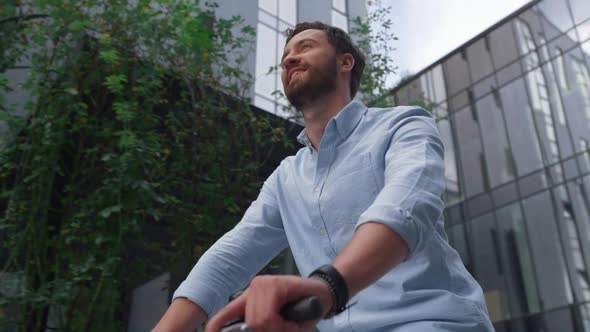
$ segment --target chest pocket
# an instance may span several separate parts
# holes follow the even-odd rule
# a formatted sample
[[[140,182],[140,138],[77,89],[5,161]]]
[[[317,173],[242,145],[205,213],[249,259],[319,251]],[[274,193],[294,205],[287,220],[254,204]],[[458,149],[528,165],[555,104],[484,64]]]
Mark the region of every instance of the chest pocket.
[[[365,211],[374,200],[379,191],[375,175],[375,171],[370,152],[361,155],[352,157],[344,162],[341,166],[330,170],[330,174],[323,188],[320,200],[320,209],[334,248],[338,253],[351,238],[356,224],[361,213]]]

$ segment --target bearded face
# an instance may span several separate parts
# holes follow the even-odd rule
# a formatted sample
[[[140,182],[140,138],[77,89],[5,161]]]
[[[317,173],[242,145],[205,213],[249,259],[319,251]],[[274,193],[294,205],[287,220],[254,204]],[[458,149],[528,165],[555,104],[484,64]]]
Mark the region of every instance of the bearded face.
[[[337,83],[337,64],[335,56],[315,65],[302,65],[302,69],[294,71],[290,76],[288,81],[284,88],[285,94],[291,104],[297,109],[302,109],[304,105],[311,103],[324,95],[334,91]]]

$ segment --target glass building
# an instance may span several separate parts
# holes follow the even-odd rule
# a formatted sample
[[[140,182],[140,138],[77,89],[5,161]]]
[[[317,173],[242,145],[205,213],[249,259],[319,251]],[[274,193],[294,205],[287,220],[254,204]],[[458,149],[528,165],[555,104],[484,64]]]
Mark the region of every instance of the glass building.
[[[590,331],[590,0],[543,0],[534,1],[395,88],[391,96],[393,104],[425,104],[433,113],[446,146],[446,180],[447,184],[445,221],[450,242],[460,254],[464,263],[483,287],[490,315],[497,331],[542,332]]]

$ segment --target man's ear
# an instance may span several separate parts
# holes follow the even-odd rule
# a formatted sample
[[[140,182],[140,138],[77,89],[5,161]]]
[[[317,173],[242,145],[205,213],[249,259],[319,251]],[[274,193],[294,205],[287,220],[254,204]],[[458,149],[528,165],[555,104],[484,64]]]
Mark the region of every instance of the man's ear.
[[[354,67],[355,63],[355,60],[351,53],[345,53],[340,56],[340,70],[344,72],[351,72]]]

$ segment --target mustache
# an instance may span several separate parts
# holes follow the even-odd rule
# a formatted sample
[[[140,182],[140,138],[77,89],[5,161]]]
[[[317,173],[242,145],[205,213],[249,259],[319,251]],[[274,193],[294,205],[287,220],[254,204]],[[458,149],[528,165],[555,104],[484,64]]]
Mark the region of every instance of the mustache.
[[[305,64],[299,64],[292,67],[287,70],[287,76],[290,80],[292,74],[296,71],[299,70],[306,70],[310,68],[312,66]]]

